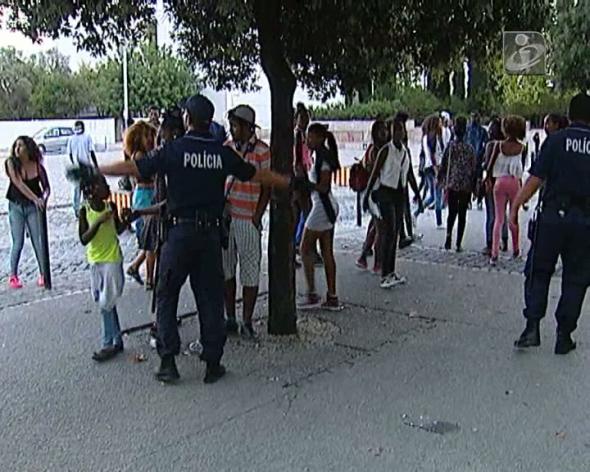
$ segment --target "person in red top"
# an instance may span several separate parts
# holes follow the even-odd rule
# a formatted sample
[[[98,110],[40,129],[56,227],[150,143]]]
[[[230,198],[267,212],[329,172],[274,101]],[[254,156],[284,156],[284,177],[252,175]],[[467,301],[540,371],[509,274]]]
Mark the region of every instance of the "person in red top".
[[[226,193],[227,197],[226,212],[231,218],[228,249],[223,251],[223,263],[225,279],[225,305],[227,317],[226,329],[229,334],[239,331],[236,319],[236,292],[237,288],[236,273],[238,262],[240,267],[240,281],[243,287],[243,322],[240,328],[241,337],[252,340],[257,336],[251,323],[258,294],[261,257],[262,218],[270,201],[270,189],[253,182],[241,182],[230,176],[226,184]],[[270,169],[271,165],[270,147],[256,137],[255,111],[247,105],[240,105],[229,112],[230,130],[233,138],[225,144],[238,153],[244,160],[253,165],[259,170]]]

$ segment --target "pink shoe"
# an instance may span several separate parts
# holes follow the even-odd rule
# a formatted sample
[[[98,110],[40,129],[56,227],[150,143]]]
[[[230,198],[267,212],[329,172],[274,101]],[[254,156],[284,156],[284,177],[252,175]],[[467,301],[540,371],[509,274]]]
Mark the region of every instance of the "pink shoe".
[[[297,304],[297,308],[300,310],[311,310],[315,309],[320,308],[321,304],[321,299],[318,295],[314,293],[310,293],[303,297]]]
[[[14,275],[9,277],[9,285],[11,289],[20,289],[24,286],[18,277],[19,276]]]
[[[381,267],[376,265],[376,266],[373,267],[372,271],[374,275],[382,276],[381,275],[381,271],[382,273]]]
[[[356,267],[362,270],[367,270],[368,267],[366,259],[365,259],[362,257],[355,262]]]
[[[37,281],[37,286],[41,288],[43,288],[45,287],[45,283],[44,276],[42,275],[40,275]]]

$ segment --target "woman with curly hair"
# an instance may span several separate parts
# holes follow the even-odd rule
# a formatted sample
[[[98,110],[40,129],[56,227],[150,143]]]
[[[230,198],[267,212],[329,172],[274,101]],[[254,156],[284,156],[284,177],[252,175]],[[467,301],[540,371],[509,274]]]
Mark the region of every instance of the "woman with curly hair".
[[[508,203],[511,209],[521,186],[521,180],[523,173],[523,169],[521,156],[524,146],[521,141],[526,137],[526,121],[520,116],[508,115],[501,123],[506,140],[497,142],[487,169],[487,188],[493,188],[495,214],[490,265],[496,265],[499,253],[501,230],[506,217],[506,207]],[[518,224],[509,224],[512,239],[514,259],[520,256],[519,235],[519,229]]]
[[[27,136],[20,136],[14,143],[11,149],[10,156],[5,163],[5,169],[10,181],[6,197],[9,201],[9,219],[12,242],[9,284],[10,288],[19,289],[23,286],[18,276],[18,266],[24,243],[25,227],[30,237],[38,264],[40,274],[37,285],[44,288],[45,282],[42,265],[43,249],[39,213],[45,208],[47,200],[50,194],[50,188],[46,171],[43,166],[41,153],[33,139]]]
[[[134,160],[142,159],[149,152],[155,148],[156,142],[157,130],[150,123],[143,121],[139,121],[130,127],[125,134],[124,143],[124,152]],[[143,229],[145,224],[144,218],[138,218],[135,223],[135,229],[140,251],[137,257],[130,265],[127,270],[127,274],[134,279],[141,285],[143,285],[143,281],[139,273],[140,266],[146,261],[146,289],[149,290],[153,289],[155,258],[154,249],[143,244],[146,240],[142,238]],[[155,195],[154,180],[140,180],[135,181],[132,200],[132,206],[133,210],[139,210],[151,207],[154,203]]]

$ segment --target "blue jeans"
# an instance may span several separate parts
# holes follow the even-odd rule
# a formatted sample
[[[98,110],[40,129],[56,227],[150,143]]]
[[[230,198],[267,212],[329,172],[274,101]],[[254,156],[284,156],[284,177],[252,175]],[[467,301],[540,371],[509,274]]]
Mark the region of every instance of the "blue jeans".
[[[39,217],[39,213],[34,204],[24,204],[9,202],[9,220],[12,242],[10,265],[11,275],[18,275],[18,267],[24,243],[25,231],[25,226],[31,239],[40,272],[41,274],[43,270],[42,266],[43,246],[41,236],[41,230]]]
[[[121,346],[122,344],[121,330],[117,310],[114,306],[112,310],[108,310],[100,309],[103,320],[103,332],[102,347],[104,348],[112,346]]]
[[[74,184],[73,193],[73,208],[76,218],[78,218],[81,204],[81,192],[80,185],[81,184],[78,183]]]
[[[304,212],[300,212],[300,214],[298,222],[296,227],[295,242],[296,247],[299,247],[301,243],[305,226],[306,218],[306,216]]]
[[[442,190],[437,184],[435,175],[433,169],[427,169],[424,175],[429,194],[429,196],[424,203],[425,208],[429,206],[434,202],[435,206],[436,222],[437,226],[442,226],[442,206],[443,208]]]

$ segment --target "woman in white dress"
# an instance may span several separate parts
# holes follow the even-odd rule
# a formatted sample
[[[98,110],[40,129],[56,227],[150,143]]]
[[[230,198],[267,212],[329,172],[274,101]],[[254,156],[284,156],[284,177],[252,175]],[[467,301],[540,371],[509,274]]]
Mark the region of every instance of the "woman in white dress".
[[[336,267],[333,249],[334,229],[339,209],[337,201],[331,191],[333,173],[340,169],[337,146],[334,136],[325,125],[314,123],[309,127],[307,137],[307,146],[312,151],[313,163],[308,176],[311,193],[312,207],[306,221],[301,247],[301,252],[307,285],[307,293],[299,305],[300,309],[322,308],[329,310],[340,310],[341,306],[336,291]],[[319,241],[324,264],[327,286],[327,293],[326,300],[323,304],[316,291],[314,268],[315,263],[314,250]]]

